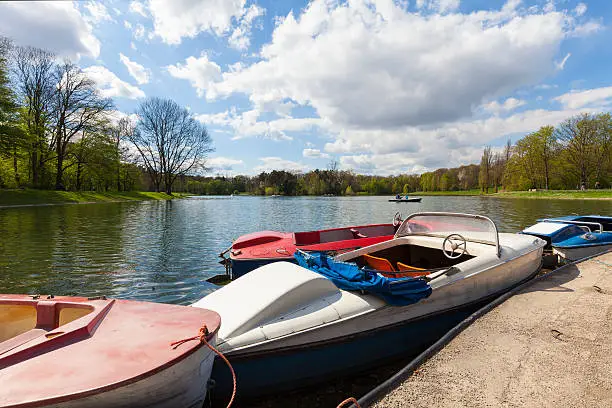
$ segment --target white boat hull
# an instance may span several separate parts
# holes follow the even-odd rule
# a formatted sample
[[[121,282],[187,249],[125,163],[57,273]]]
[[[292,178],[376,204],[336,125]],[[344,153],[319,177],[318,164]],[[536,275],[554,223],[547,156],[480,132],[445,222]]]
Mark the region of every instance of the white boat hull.
[[[568,261],[574,261],[608,251],[608,250],[612,249],[612,244],[608,244],[604,245],[591,246],[579,247],[571,247],[573,248],[565,247],[553,247],[553,253],[558,255],[561,258]]]

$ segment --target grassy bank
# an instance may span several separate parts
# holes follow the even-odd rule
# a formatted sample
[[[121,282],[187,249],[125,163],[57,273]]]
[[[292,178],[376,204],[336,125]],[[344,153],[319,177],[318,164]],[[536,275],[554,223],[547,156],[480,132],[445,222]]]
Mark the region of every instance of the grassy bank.
[[[490,196],[505,198],[519,198],[542,199],[605,199],[612,200],[612,190],[607,189],[605,190],[587,190],[583,191],[569,190],[559,190],[537,191],[532,192],[528,191],[520,191],[502,192],[495,194],[490,194]]]
[[[471,189],[473,190],[455,191],[440,191],[418,192],[410,193],[409,196],[477,196],[481,195],[481,191],[478,189]]]
[[[484,194],[478,189],[473,190],[459,191],[416,192],[411,194],[413,196],[478,196],[500,198],[518,198],[541,199],[612,199],[612,190],[608,189],[604,190],[587,190],[583,191],[571,190],[525,191],[513,191],[494,193]]]
[[[39,205],[78,203],[91,203],[106,202],[129,201],[156,200],[164,200],[178,198],[182,198],[188,195],[184,193],[175,193],[171,196],[164,193],[146,192],[83,192],[40,190],[25,189],[23,190],[0,190],[0,206]]]

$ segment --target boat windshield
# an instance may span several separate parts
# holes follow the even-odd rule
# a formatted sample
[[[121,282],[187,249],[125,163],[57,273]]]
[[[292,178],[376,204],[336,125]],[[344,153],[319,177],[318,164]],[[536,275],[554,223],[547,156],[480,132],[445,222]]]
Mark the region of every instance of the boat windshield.
[[[495,245],[499,257],[499,240],[497,228],[494,222],[487,217],[477,215],[457,213],[417,213],[411,215],[406,219],[402,223],[395,234],[395,238],[418,235],[434,236],[444,238],[452,234],[459,234],[469,241]]]

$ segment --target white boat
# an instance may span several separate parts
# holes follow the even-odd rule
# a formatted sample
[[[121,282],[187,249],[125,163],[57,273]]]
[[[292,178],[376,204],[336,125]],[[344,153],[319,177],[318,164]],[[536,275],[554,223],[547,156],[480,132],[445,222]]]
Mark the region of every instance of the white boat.
[[[214,310],[224,319],[218,335],[219,348],[229,358],[236,372],[241,396],[257,395],[324,381],[328,378],[378,365],[395,358],[426,347],[485,302],[535,275],[541,267],[542,251],[546,242],[533,236],[499,233],[491,220],[482,216],[452,213],[418,213],[410,216],[402,223],[393,239],[340,255],[323,263],[331,268],[345,267],[363,274],[364,282],[352,281],[348,284],[324,266],[309,264],[311,269],[285,262],[272,263],[259,268],[202,299],[192,306]],[[226,368],[219,362],[215,362],[212,377],[218,385],[212,393],[213,397],[224,397],[230,390],[231,378]],[[391,293],[383,293],[385,284],[366,292],[346,289],[361,284],[367,286],[376,280],[385,282]],[[416,286],[408,291],[408,298],[397,298],[392,288],[404,284]],[[388,279],[383,276],[395,276],[399,273],[413,278]],[[303,264],[311,261],[300,255],[298,261]],[[390,303],[405,305],[393,307]]]

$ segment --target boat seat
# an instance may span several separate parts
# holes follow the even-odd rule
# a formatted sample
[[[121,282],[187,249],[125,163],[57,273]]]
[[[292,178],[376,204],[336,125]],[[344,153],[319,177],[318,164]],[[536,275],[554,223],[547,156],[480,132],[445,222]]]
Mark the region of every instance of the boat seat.
[[[396,270],[388,259],[372,256],[373,255],[364,254],[362,257],[366,264],[370,267],[377,271],[384,272],[396,272]]]
[[[397,268],[399,272],[393,277],[416,277],[425,276],[432,272],[431,270],[427,270],[423,268],[420,268],[401,263],[402,262],[397,262]]]
[[[32,340],[37,338],[47,333],[49,331],[44,329],[38,328],[34,328],[30,330],[13,337],[0,343],[0,355],[1,355]]]

